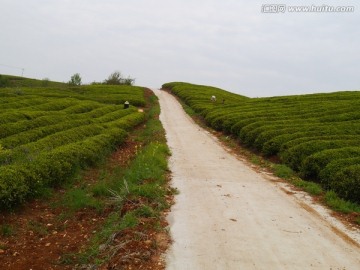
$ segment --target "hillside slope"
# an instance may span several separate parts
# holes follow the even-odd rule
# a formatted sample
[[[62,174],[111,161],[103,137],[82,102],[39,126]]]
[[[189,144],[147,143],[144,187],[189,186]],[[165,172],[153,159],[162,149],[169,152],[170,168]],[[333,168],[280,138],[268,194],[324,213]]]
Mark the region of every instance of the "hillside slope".
[[[7,207],[23,202],[30,196],[34,196],[45,187],[58,185],[73,175],[79,168],[83,168],[94,163],[111,152],[115,147],[123,143],[126,137],[127,131],[144,121],[144,114],[134,106],[124,110],[124,101],[129,100],[131,105],[145,106],[144,89],[140,87],[126,86],[86,86],[70,88],[36,88],[28,87],[0,89],[0,207]]]
[[[299,173],[304,178],[320,183],[325,189],[336,191],[342,198],[359,203],[360,199],[360,91],[305,95],[289,96],[266,98],[247,98],[221,90],[215,90],[211,87],[180,83],[167,83],[162,86],[170,90],[203,117],[208,125],[215,129],[233,135],[243,145],[261,152],[264,156],[276,156],[280,161]],[[220,97],[215,103],[210,100],[211,95],[216,95]],[[225,102],[221,102],[224,97]]]
[[[68,85],[65,83],[52,81],[48,79],[39,80],[37,79],[28,78],[17,76],[0,74],[0,88],[3,87],[55,87],[64,87]]]

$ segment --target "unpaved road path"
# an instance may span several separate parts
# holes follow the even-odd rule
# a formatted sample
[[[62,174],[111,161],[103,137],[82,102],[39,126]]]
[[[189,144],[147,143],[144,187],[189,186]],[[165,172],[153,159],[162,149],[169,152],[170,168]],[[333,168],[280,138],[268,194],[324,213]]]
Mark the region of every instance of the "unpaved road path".
[[[169,216],[170,230],[174,241],[166,257],[167,269],[189,270],[232,269],[338,269],[360,269],[360,251],[359,247],[336,235],[329,224],[311,211],[304,208],[296,197],[287,194],[276,185],[225,150],[213,136],[195,124],[185,113],[175,98],[163,91],[153,90],[159,98],[162,112],[160,118],[166,130],[168,142],[172,152],[170,163],[173,184],[180,192]]]

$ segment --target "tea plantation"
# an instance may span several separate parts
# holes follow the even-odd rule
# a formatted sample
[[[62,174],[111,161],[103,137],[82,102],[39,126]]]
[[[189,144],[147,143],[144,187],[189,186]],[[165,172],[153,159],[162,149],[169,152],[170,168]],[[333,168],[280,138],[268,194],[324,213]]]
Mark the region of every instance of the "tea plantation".
[[[277,156],[280,161],[299,173],[303,178],[320,183],[327,190],[333,190],[342,198],[355,202],[360,203],[360,91],[344,92],[264,98],[248,98],[213,87],[174,82],[162,85],[164,89],[169,89],[204,118],[207,124],[213,128],[235,136],[241,144],[256,150],[267,156]],[[212,95],[216,95],[217,101],[213,103],[210,99]]]
[[[124,141],[127,131],[144,121],[144,116],[135,106],[145,106],[143,87],[93,85],[92,86],[70,87],[32,87],[0,88],[0,207],[8,207],[22,202],[28,198],[35,195],[45,187],[58,185],[73,175],[80,168],[85,167],[94,163],[103,157]],[[125,110],[123,104],[127,99],[132,106]]]

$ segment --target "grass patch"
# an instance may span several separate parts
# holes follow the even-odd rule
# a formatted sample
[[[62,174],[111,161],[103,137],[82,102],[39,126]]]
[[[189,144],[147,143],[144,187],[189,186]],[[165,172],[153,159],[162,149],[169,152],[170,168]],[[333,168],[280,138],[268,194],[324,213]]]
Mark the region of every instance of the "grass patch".
[[[149,206],[145,205],[142,206],[135,210],[135,214],[139,217],[148,217],[146,218],[153,217],[158,217],[158,211],[155,210]]]
[[[295,186],[300,188],[312,195],[318,196],[319,195],[323,194],[324,191],[323,191],[322,187],[318,184],[313,182],[305,181],[299,178],[295,177],[290,179],[290,182],[295,185]]]
[[[293,170],[285,165],[281,164],[274,164],[272,167],[276,176],[277,176],[284,179],[289,179],[294,176],[294,174]]]
[[[243,153],[248,159],[249,161],[255,165],[259,166],[263,168],[270,168],[272,167],[270,162],[260,156],[257,155],[249,152],[247,153]]]
[[[324,199],[327,204],[328,205],[333,209],[340,212],[345,213],[351,213],[355,212],[360,213],[360,206],[354,203],[347,201],[344,200],[338,197],[336,193],[333,191],[329,191],[325,193]]]
[[[48,200],[52,198],[54,194],[54,192],[53,188],[49,187],[43,187],[45,186],[41,187],[37,190],[35,196],[33,197],[45,200]]]
[[[43,224],[37,221],[33,220],[30,220],[28,224],[28,229],[36,234],[41,237],[43,237],[49,234],[48,228]]]
[[[95,199],[83,189],[77,188],[76,188],[69,190],[65,195],[61,204],[73,211],[76,211],[85,208],[93,208],[99,211],[103,209],[103,205],[100,201]]]
[[[126,179],[124,179],[123,183],[124,183],[122,187],[119,186],[121,185],[117,185],[116,190],[110,189],[108,190],[111,195],[111,200],[113,205],[115,205],[120,208],[123,204],[124,201],[129,193],[129,188]]]
[[[145,120],[146,118],[146,123],[143,129],[135,131],[132,135],[135,137],[136,141],[140,142],[145,145],[151,142],[159,142],[166,143],[165,133],[161,123],[158,118],[160,113],[160,107],[158,104],[158,99],[155,95],[151,95],[148,101],[150,107],[146,113]]]
[[[229,147],[233,149],[235,149],[238,145],[235,140],[233,140],[231,136],[227,136],[224,135],[220,136],[220,140],[223,142]]]
[[[103,197],[108,197],[110,194],[108,184],[104,182],[97,182],[91,189],[91,191],[94,197],[98,198]]]
[[[261,165],[262,162],[261,161],[260,157],[256,155],[251,155],[250,160],[250,162],[256,165]]]
[[[9,237],[15,234],[15,230],[11,225],[7,224],[4,224],[0,226],[0,235],[4,237]]]
[[[168,148],[166,144],[156,143],[150,143],[148,146],[144,147],[141,153],[135,158],[130,167],[125,174],[124,177],[129,183],[134,183],[139,184],[144,182],[148,182],[152,180],[161,183],[165,180],[164,175],[164,171],[168,169],[167,164],[167,160],[163,157],[169,155]]]
[[[105,189],[107,184],[109,194],[109,198],[113,205],[117,205],[116,209],[121,208],[125,203],[129,203],[133,205],[140,199],[156,207],[152,207],[142,203],[133,210],[125,213],[121,218],[118,211],[110,214],[100,231],[92,237],[91,244],[86,251],[79,255],[77,260],[84,265],[90,262],[97,264],[101,263],[107,259],[101,256],[100,246],[109,241],[113,234],[120,231],[137,226],[139,222],[139,218],[146,217],[160,218],[160,211],[170,206],[166,202],[165,197],[168,193],[164,186],[165,182],[165,175],[167,168],[167,163],[168,149],[166,145],[155,142],[145,146],[135,159],[131,163],[129,167],[120,179],[112,178],[113,183],[107,182],[103,184],[102,189]]]
[[[318,184],[317,183],[304,181],[305,182],[306,182],[305,186],[303,187],[305,191],[313,195],[318,196],[316,195],[320,195],[324,192],[323,191],[322,187]]]
[[[127,228],[131,228],[135,227],[138,223],[138,219],[135,211],[130,211],[132,212],[127,212],[122,218],[118,226],[117,230],[123,230]]]

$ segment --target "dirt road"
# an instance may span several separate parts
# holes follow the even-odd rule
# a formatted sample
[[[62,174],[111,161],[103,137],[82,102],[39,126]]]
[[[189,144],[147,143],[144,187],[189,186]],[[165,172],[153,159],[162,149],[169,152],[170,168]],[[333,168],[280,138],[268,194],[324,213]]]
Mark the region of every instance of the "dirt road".
[[[321,218],[294,196],[286,193],[275,183],[270,181],[224,149],[213,136],[195,124],[185,113],[175,98],[163,91],[153,90],[159,98],[162,112],[160,118],[166,130],[168,142],[172,152],[170,163],[174,185],[180,192],[169,216],[170,229],[174,242],[166,257],[167,269],[197,269],[292,269],[360,269],[360,247],[335,234],[328,221]]]

